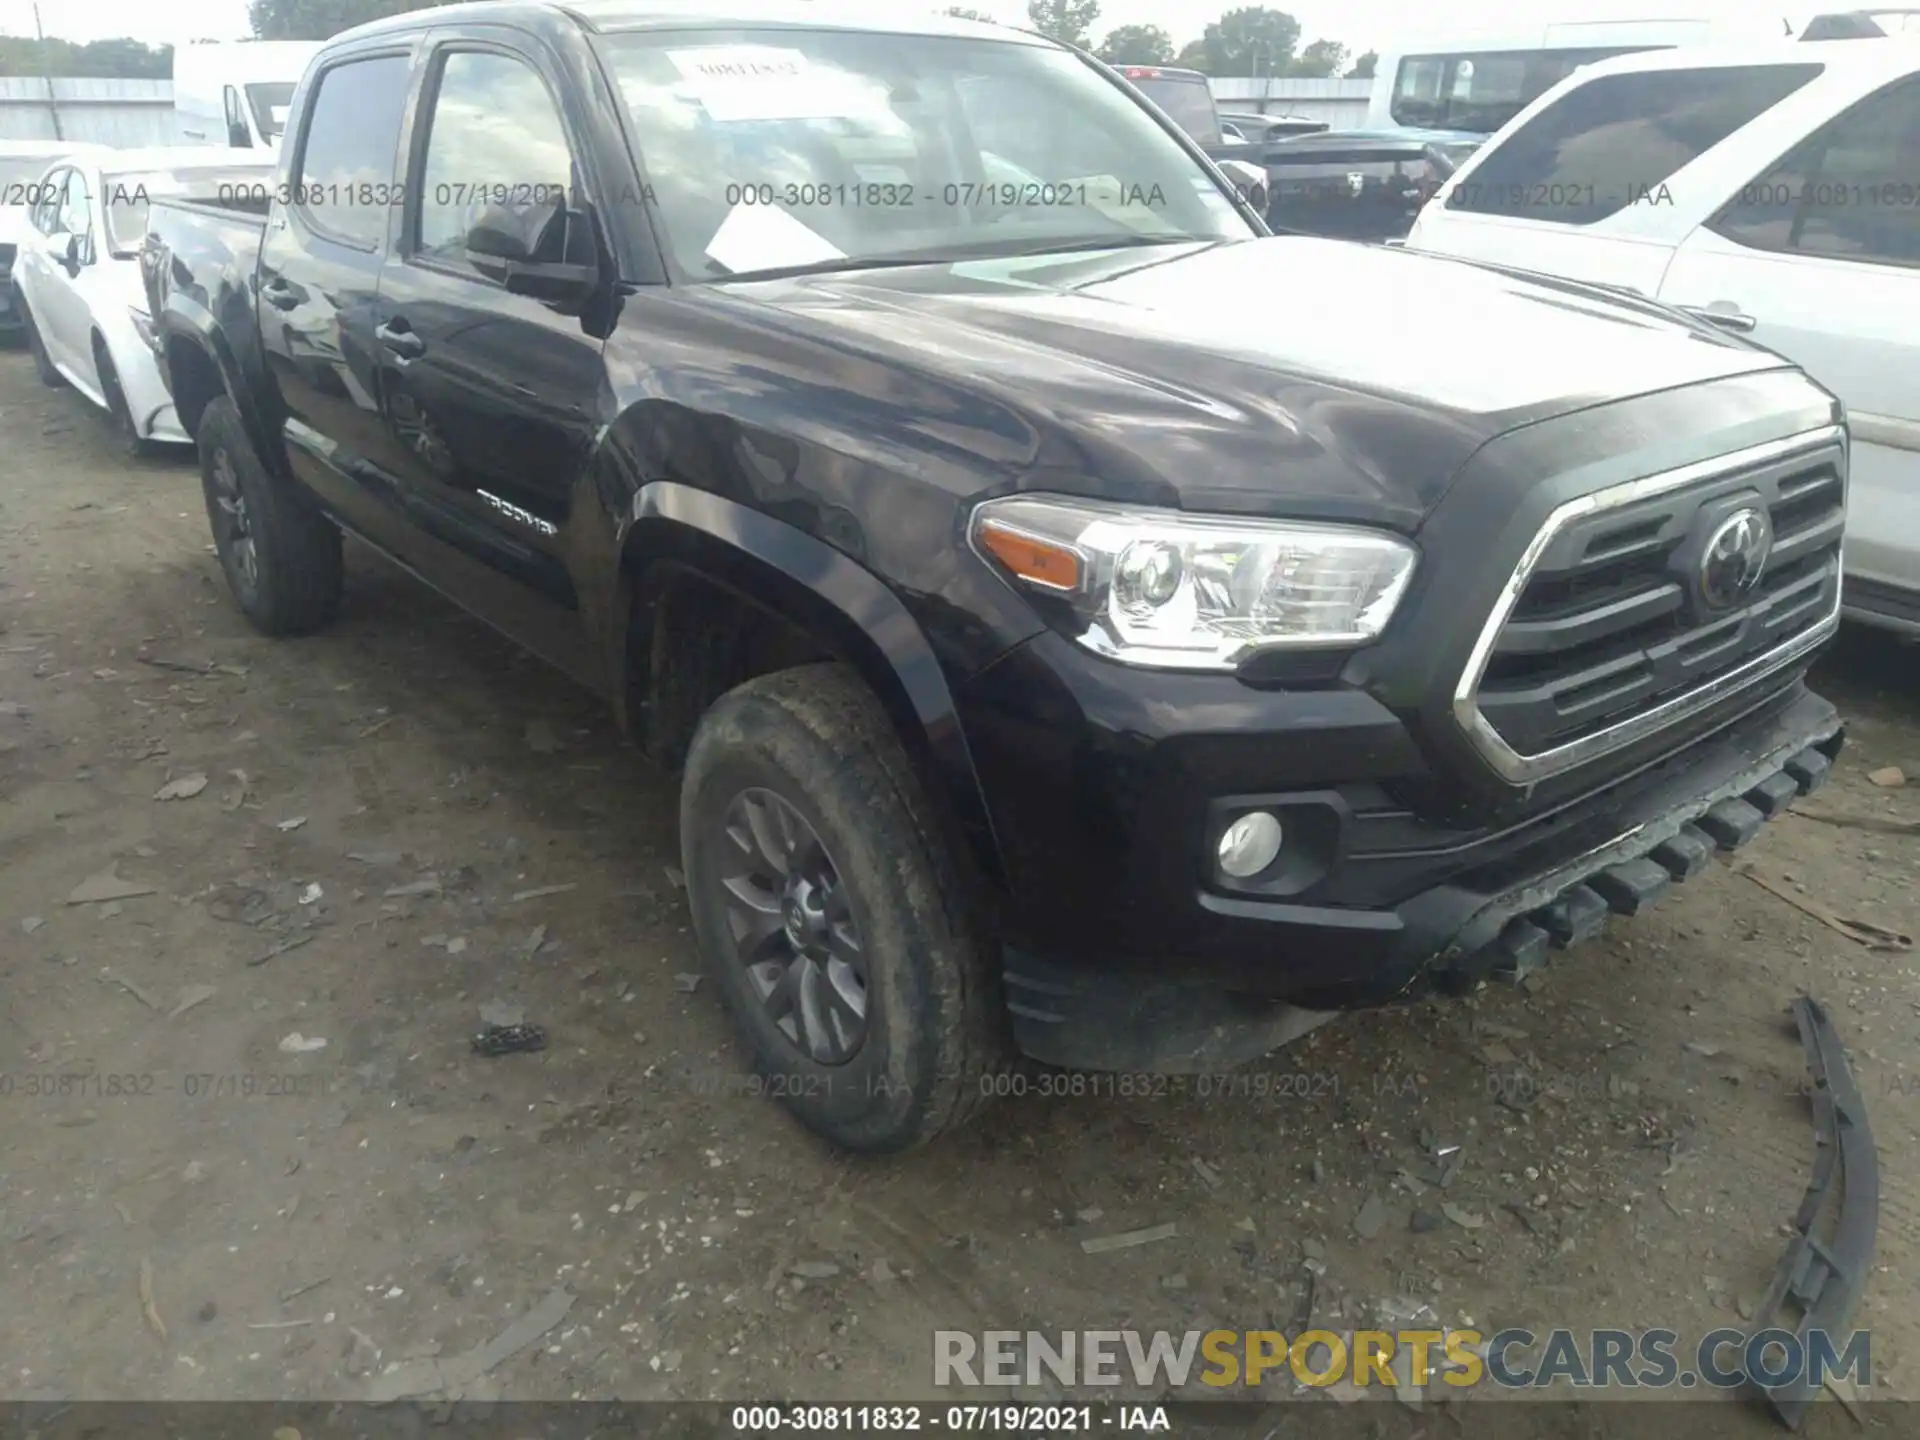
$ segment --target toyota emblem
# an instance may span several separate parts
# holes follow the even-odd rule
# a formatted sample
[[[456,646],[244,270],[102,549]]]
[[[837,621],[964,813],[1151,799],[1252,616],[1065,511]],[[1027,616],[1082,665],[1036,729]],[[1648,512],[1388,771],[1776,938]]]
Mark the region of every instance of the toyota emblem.
[[[1756,585],[1764,569],[1771,550],[1773,538],[1770,521],[1764,510],[1747,506],[1726,517],[1709,535],[1700,560],[1698,579],[1700,598],[1708,610],[1723,611],[1739,603]]]

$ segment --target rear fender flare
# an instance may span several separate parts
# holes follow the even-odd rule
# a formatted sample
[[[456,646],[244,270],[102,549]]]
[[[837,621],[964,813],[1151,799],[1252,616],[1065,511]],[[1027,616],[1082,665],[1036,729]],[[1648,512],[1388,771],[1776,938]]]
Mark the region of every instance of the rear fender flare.
[[[278,428],[269,424],[243,377],[243,371],[231,347],[209,310],[176,293],[168,298],[165,310],[155,323],[161,348],[160,371],[167,390],[175,399],[177,412],[181,410],[173,357],[177,346],[188,346],[210,361],[220,378],[222,391],[234,404],[258,458],[269,471],[284,477],[286,471],[284,449],[278,442]],[[198,424],[190,426],[186,413],[180,413],[180,422],[191,436]]]

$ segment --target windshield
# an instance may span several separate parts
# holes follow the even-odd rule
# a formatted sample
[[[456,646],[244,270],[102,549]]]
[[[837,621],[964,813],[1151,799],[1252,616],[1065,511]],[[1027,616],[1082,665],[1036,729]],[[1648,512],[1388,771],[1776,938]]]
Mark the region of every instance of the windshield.
[[[146,232],[150,199],[186,199],[231,206],[238,199],[265,191],[271,173],[266,165],[241,167],[199,167],[159,172],[104,173],[101,180],[109,251],[118,258],[136,256]]]
[[[1616,55],[1660,47],[1633,46],[1604,49],[1575,49],[1406,56],[1399,65],[1390,110],[1394,123],[1413,128],[1447,129],[1489,134],[1496,132],[1535,99],[1582,66]]]
[[[246,84],[245,92],[257,127],[262,137],[269,142],[276,141],[283,133],[296,86],[293,81]]]
[[[1218,144],[1222,139],[1211,89],[1203,76],[1182,77],[1162,75],[1155,77],[1137,77],[1132,82],[1190,136],[1203,145]]]
[[[616,34],[602,43],[631,116],[656,211],[674,260],[688,275],[717,277],[791,268],[988,257],[1037,249],[1250,237],[1254,233],[1225,193],[1126,92],[1069,52],[1031,44],[969,38],[785,29]]]

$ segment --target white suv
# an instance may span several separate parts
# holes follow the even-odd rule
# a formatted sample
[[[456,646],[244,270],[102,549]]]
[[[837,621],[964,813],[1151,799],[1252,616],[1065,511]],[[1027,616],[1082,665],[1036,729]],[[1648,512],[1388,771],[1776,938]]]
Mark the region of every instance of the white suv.
[[[1920,39],[1888,39],[1657,51],[1612,59],[1577,72],[1532,103],[1462,166],[1424,207],[1406,241],[1408,247],[1625,289],[1686,309],[1791,358],[1841,396],[1849,411],[1853,441],[1846,561],[1846,614],[1861,621],[1920,635]]]

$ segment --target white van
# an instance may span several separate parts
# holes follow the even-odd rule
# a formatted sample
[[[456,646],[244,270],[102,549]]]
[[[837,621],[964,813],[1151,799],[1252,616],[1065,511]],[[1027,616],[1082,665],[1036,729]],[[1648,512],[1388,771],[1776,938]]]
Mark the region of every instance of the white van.
[[[1654,18],[1547,22],[1495,31],[1455,32],[1407,42],[1398,50],[1381,55],[1375,71],[1366,128],[1373,130],[1411,129],[1493,134],[1534,100],[1582,66],[1623,54],[1725,41],[1791,38],[1791,31],[1780,18],[1757,11],[1747,18],[1714,20]]]
[[[259,40],[186,44],[173,49],[173,90],[177,136],[183,144],[272,151],[276,147],[296,85],[322,42]]]

